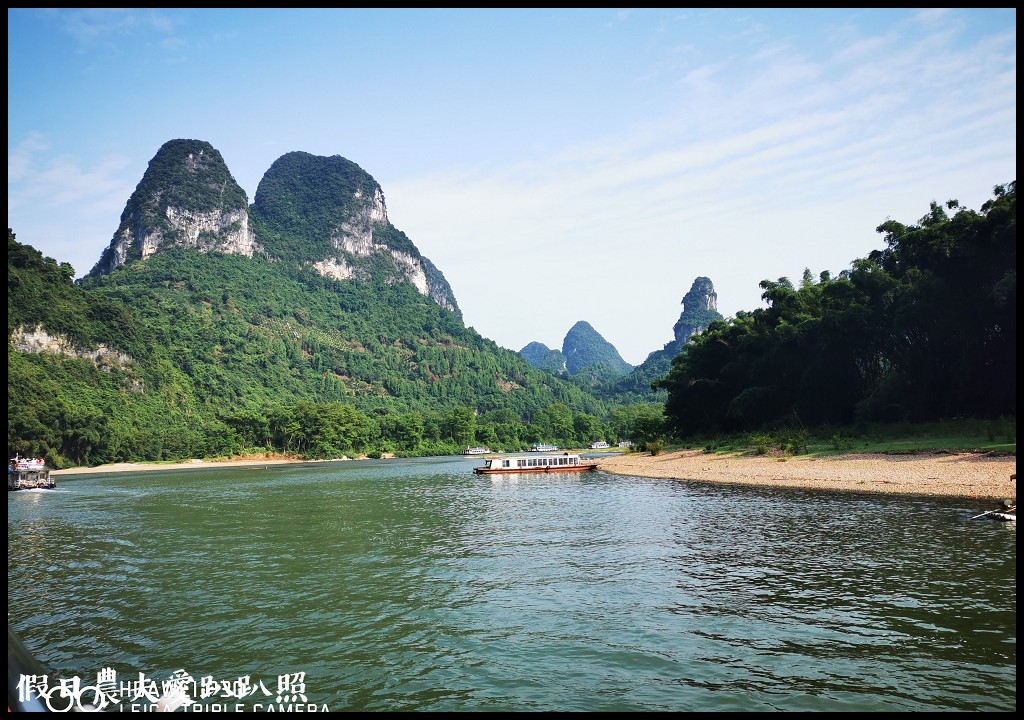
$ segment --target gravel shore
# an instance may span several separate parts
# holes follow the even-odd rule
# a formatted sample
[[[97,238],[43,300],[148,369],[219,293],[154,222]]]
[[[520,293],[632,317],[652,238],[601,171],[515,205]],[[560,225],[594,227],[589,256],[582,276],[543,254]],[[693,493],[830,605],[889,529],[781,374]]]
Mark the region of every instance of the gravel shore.
[[[851,491],[976,498],[1016,499],[1016,481],[1010,477],[1016,473],[1016,456],[974,453],[854,454],[819,457],[785,457],[708,453],[697,449],[663,453],[655,456],[639,453],[613,456],[600,460],[600,469],[616,474],[669,479]]]

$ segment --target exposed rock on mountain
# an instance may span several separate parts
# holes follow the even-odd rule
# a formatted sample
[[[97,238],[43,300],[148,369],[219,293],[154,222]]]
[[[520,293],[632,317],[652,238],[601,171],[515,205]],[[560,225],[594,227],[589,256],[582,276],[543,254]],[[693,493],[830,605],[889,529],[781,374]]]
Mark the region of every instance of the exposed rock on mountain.
[[[114,237],[89,275],[106,275],[125,264],[146,259],[159,252],[178,247],[248,256],[263,255],[273,260],[296,262],[332,279],[387,283],[406,282],[461,318],[455,296],[441,271],[422,255],[406,235],[389,223],[382,189],[376,181],[358,165],[339,156],[323,157],[295,151],[281,156],[262,177],[253,204],[233,178],[219,152],[205,141],[179,139],[166,142],[157,153],[127,204]]]
[[[127,203],[118,228],[110,244],[89,274],[94,276],[108,274],[118,267],[134,260],[144,260],[159,251],[173,247],[189,247],[204,251],[216,251],[252,256],[258,249],[249,221],[247,196],[231,175],[220,153],[206,141],[178,139],[165,143],[150,162],[145,174]]]
[[[671,370],[672,361],[684,348],[692,336],[706,330],[712,321],[723,319],[717,308],[717,296],[712,281],[706,277],[697,277],[682,300],[683,310],[673,328],[674,338],[664,345],[662,349],[650,353],[644,362],[638,366],[609,389],[609,397],[628,395],[632,397],[657,396],[650,388],[650,383],[663,377]]]
[[[265,174],[260,183],[251,210],[257,235],[271,257],[292,260],[312,266],[322,275],[341,280],[351,279],[388,282],[407,281],[418,291],[461,317],[453,292],[443,275],[414,245],[405,234],[395,228],[388,219],[383,191],[377,182],[358,165],[340,156],[322,157],[303,152],[291,152],[280,157]]]
[[[683,309],[673,328],[674,339],[666,344],[662,350],[652,352],[640,367],[655,366],[667,372],[672,360],[683,348],[692,336],[706,330],[714,320],[724,319],[717,309],[717,296],[712,281],[706,277],[697,277],[693,282],[690,289],[684,296],[681,302]]]
[[[682,300],[683,309],[678,320],[673,327],[675,350],[675,355],[688,342],[691,336],[702,332],[708,328],[713,321],[723,319],[717,308],[717,296],[712,281],[706,277],[697,277]],[[664,348],[668,351],[670,343]]]

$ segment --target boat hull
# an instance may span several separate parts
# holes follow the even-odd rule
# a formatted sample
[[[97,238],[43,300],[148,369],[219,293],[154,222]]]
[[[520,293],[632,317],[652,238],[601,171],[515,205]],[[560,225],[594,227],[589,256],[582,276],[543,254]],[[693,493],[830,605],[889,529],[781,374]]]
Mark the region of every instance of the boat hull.
[[[56,481],[50,478],[48,471],[40,472],[13,472],[8,474],[8,491],[12,491],[36,489],[43,490],[56,489]]]

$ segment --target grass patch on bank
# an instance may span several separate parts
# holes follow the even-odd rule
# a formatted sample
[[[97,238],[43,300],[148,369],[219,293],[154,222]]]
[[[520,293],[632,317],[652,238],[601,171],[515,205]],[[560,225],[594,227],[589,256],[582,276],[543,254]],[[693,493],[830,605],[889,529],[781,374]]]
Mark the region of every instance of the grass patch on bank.
[[[1015,417],[995,420],[956,420],[916,425],[908,423],[808,430],[786,428],[710,438],[693,439],[669,446],[666,450],[699,449],[709,453],[740,453],[754,455],[783,456],[822,456],[853,453],[876,453],[905,454],[925,452],[987,452],[997,454],[1016,454],[1016,438]]]

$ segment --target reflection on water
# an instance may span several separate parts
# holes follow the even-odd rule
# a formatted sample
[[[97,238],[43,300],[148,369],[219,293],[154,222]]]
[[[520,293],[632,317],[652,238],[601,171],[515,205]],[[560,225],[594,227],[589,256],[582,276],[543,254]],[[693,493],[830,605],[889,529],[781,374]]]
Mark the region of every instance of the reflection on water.
[[[165,678],[176,669],[225,681],[249,675],[275,687],[279,674],[305,672],[308,700],[335,710],[606,710],[743,711],[1014,710],[1016,686],[1016,524],[967,519],[985,509],[967,501],[759,489],[612,476],[474,476],[472,459],[442,458],[65,478],[57,493],[9,493],[9,623],[55,674],[93,677],[101,667],[114,667],[121,675]]]

